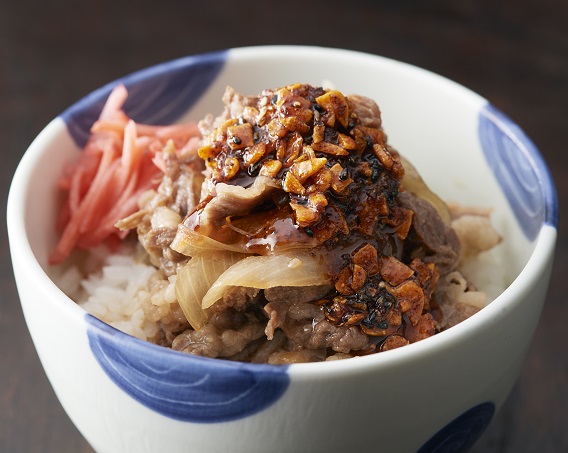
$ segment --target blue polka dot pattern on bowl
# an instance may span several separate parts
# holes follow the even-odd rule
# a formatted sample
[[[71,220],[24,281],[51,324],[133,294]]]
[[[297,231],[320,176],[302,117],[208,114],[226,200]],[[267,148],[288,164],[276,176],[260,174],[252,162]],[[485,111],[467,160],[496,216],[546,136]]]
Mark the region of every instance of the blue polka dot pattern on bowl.
[[[418,453],[464,453],[471,449],[490,423],[495,412],[495,405],[491,402],[485,402],[470,409],[455,419],[439,431],[426,443],[418,450]]]
[[[227,50],[186,57],[150,67],[114,81],[91,93],[60,114],[66,124],[69,132],[76,144],[81,147],[85,145],[90,134],[90,128],[97,119],[112,89],[119,83],[124,84],[130,92],[124,106],[125,113],[136,122],[157,125],[165,125],[173,123],[195,103],[215,79],[223,67],[227,58]]]
[[[485,156],[507,199],[524,233],[529,240],[534,240],[538,234],[543,223],[556,227],[558,218],[558,205],[555,190],[547,168],[537,148],[521,129],[510,119],[492,105],[488,104],[480,111],[478,133]]]
[[[163,415],[177,420],[198,423],[214,423],[240,419],[262,411],[282,397],[288,388],[290,381],[286,366],[275,366],[243,363],[185,355],[126,335],[90,315],[86,315],[88,339],[93,354],[104,371],[115,384],[130,396],[145,406]]]

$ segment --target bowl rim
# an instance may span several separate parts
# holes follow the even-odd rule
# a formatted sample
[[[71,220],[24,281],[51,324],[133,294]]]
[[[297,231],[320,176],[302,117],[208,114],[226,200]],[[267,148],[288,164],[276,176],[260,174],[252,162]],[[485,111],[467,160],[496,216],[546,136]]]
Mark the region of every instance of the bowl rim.
[[[556,225],[543,223],[535,243],[534,250],[523,269],[503,292],[494,301],[474,315],[454,327],[426,339],[395,350],[372,354],[350,360],[339,360],[294,364],[289,366],[296,376],[318,376],[321,370],[336,375],[341,375],[374,366],[394,366],[450,348],[457,342],[469,340],[481,326],[499,322],[522,299],[522,295],[535,285],[552,261],[557,234]],[[28,273],[36,275],[38,279],[36,284],[58,301],[58,306],[72,316],[81,318],[82,324],[88,312],[67,296],[49,277],[36,258],[26,233],[24,208],[28,193],[28,183],[32,172],[45,149],[45,145],[65,131],[59,115],[48,124],[31,143],[19,163],[10,186],[7,207],[7,221],[10,249],[13,261],[17,253],[17,260],[28,263]],[[450,84],[465,101],[468,96],[481,97],[466,87],[445,77],[419,67],[385,57],[358,51],[326,47],[285,45],[281,46],[254,46],[228,49],[233,59],[257,59],[276,52],[304,52],[323,51],[332,54],[342,53],[356,58],[371,59],[380,59],[397,65],[405,70],[417,71],[419,77],[426,76],[437,83]],[[222,362],[224,366],[246,367],[257,371],[264,367],[281,367],[281,365],[254,364],[193,356],[149,343],[117,330],[126,343],[132,342],[149,351],[156,350],[158,354],[168,351],[179,356],[181,360],[207,360],[211,365]],[[183,57],[154,65],[129,74],[92,91],[88,96],[125,78],[164,68],[187,57]],[[549,172],[544,172],[541,183],[555,188]],[[514,137],[520,129],[507,131]],[[535,146],[536,157],[542,161],[539,151]],[[551,195],[557,207],[556,193]]]

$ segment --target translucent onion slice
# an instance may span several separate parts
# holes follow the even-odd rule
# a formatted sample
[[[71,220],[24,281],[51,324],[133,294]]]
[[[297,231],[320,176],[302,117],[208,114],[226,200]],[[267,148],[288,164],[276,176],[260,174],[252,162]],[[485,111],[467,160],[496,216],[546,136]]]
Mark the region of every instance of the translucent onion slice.
[[[306,254],[283,255],[255,256],[246,257],[230,267],[214,282],[203,298],[202,305],[203,310],[209,308],[222,298],[228,286],[238,286],[264,289],[281,286],[312,286],[328,284],[330,280],[324,260],[321,256],[314,256]]]
[[[186,256],[197,257],[208,255],[212,253],[225,251],[247,253],[247,251],[244,245],[230,244],[226,244],[199,233],[181,223],[178,227],[176,235],[170,246],[174,250]]]
[[[448,207],[445,202],[428,187],[416,169],[407,159],[400,155],[401,162],[404,168],[405,172],[402,182],[404,189],[427,201],[436,209],[444,223],[449,225],[451,221],[451,215]]]
[[[209,289],[219,276],[234,264],[243,258],[244,255],[230,252],[219,252],[210,254],[206,257],[196,257],[191,259],[177,274],[175,289],[176,297],[185,316],[192,327],[196,330],[201,329],[208,320],[208,315],[205,309],[202,308],[202,300]]]

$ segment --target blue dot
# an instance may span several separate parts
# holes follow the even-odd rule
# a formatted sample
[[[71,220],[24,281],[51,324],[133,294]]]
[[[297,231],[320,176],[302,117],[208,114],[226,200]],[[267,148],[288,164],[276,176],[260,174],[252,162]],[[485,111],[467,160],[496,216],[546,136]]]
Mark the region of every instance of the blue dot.
[[[240,419],[257,413],[269,407],[284,395],[290,383],[287,366],[276,366],[235,362],[218,359],[212,359],[188,355],[149,343],[124,334],[90,315],[86,315],[88,339],[93,355],[108,377],[121,389],[131,397],[148,408],[165,416],[178,420],[199,423],[214,423]]]
[[[455,419],[439,431],[418,450],[418,453],[460,453],[469,451],[489,425],[495,412],[495,404],[491,402],[485,402],[470,409]]]
[[[479,113],[478,135],[486,160],[503,191],[525,236],[530,240],[535,239],[544,223],[556,227],[558,222],[558,202],[555,188],[547,167],[540,153],[534,144],[514,122],[492,105],[488,104]]]
[[[191,56],[153,66],[120,78],[98,89],[77,102],[63,112],[60,116],[65,122],[70,135],[79,147],[83,147],[90,135],[91,126],[97,120],[108,97],[114,87],[120,83],[125,85],[129,94],[124,106],[125,113],[136,122],[157,125],[167,125],[172,123],[189,110],[215,79],[225,64],[228,54],[226,50]]]

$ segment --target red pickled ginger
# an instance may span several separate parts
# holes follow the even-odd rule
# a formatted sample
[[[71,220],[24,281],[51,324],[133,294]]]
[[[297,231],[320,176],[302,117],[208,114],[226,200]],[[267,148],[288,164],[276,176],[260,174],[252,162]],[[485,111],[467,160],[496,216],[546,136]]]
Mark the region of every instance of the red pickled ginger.
[[[98,119],[91,128],[91,135],[79,159],[67,167],[59,181],[59,187],[67,194],[60,213],[58,226],[62,232],[59,242],[50,257],[50,264],[61,264],[75,248],[88,249],[105,242],[111,245],[121,241],[127,233],[116,228],[115,223],[138,210],[138,200],[141,194],[158,186],[163,176],[161,152],[167,141],[173,140],[177,148],[196,143],[199,133],[196,123],[179,124],[168,126],[154,126],[134,123],[122,109],[128,94],[126,86],[118,85],[111,93]]]

